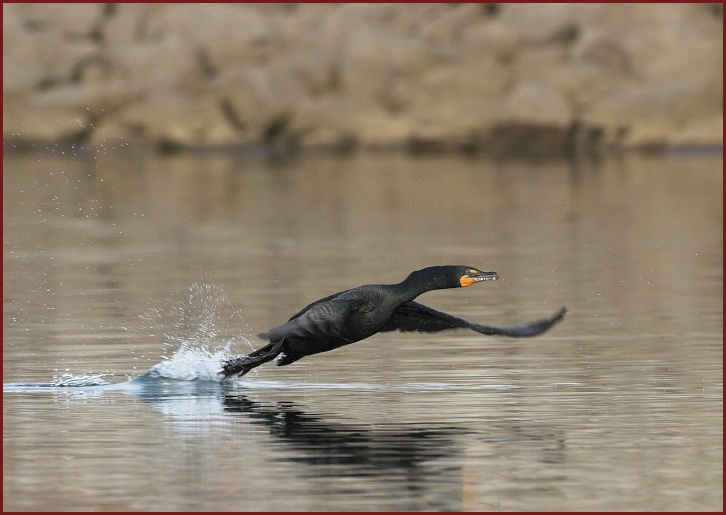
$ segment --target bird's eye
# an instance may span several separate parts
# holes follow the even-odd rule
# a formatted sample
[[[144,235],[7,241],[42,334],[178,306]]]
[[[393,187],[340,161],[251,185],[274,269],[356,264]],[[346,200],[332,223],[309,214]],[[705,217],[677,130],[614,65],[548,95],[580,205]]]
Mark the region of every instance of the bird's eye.
[[[470,277],[471,277],[476,274],[476,271],[470,269],[466,271],[466,275]]]

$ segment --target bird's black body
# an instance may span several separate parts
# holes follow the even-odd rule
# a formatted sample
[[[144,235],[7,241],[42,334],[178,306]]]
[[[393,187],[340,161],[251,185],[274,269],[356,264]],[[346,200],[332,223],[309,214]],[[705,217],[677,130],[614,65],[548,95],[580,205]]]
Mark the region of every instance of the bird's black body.
[[[247,355],[225,361],[222,373],[226,376],[243,375],[252,369],[275,358],[278,366],[289,364],[309,355],[327,351],[365,339],[379,332],[396,331],[436,332],[449,329],[466,328],[488,335],[497,334],[513,337],[534,336],[540,334],[562,319],[567,311],[563,308],[550,318],[530,323],[500,328],[475,324],[412,301],[426,291],[466,286],[485,280],[494,280],[498,278],[496,272],[484,272],[468,266],[434,266],[413,272],[401,283],[388,285],[380,284],[366,285],[340,292],[311,303],[294,315],[286,323],[259,335],[270,340],[267,345]]]

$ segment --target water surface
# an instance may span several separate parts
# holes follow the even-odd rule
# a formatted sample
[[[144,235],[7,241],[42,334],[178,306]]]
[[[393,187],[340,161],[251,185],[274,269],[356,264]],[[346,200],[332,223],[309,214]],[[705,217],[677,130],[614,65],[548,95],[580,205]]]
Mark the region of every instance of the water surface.
[[[30,155],[4,156],[3,501],[4,510],[719,510],[723,508],[722,437],[723,237],[722,158],[718,157],[623,158],[583,164],[503,162],[432,156],[417,158],[392,155],[309,156],[285,163],[242,156],[186,155],[161,157],[125,150],[81,154],[53,148]],[[564,322],[536,339],[515,340],[463,331],[437,334],[385,334],[284,367],[263,366],[236,382],[219,384],[216,373],[220,357],[260,347],[256,334],[281,323],[302,306],[332,292],[370,282],[398,282],[413,269],[444,263],[465,264],[499,272],[500,281],[424,294],[419,301],[482,324],[513,324],[547,316],[564,304],[571,310]]]

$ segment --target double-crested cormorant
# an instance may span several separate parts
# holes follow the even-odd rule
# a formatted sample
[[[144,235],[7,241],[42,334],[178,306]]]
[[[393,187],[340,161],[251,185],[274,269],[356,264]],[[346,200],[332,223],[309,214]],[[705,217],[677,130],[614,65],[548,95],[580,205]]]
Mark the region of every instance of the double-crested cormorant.
[[[487,335],[501,335],[513,337],[525,337],[539,335],[564,318],[566,311],[564,307],[549,318],[519,325],[508,326],[500,328],[475,324],[412,301],[427,291],[468,286],[481,281],[498,279],[498,273],[482,271],[470,266],[435,266],[412,272],[405,280],[397,284],[374,284],[361,286],[331,295],[309,304],[283,324],[258,336],[270,340],[267,345],[247,355],[225,361],[222,372],[225,377],[244,375],[252,369],[276,358],[276,365],[280,366],[292,363],[306,356],[332,350],[367,338],[377,333],[396,330],[403,331],[434,332],[450,329],[465,328]]]

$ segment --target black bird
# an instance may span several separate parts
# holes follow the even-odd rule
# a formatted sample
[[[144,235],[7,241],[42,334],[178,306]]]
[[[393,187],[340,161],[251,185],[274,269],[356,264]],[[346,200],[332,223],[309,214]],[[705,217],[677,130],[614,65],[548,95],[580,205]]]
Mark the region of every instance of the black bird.
[[[563,319],[567,311],[564,307],[549,318],[519,325],[508,326],[500,328],[476,324],[433,309],[413,301],[416,297],[430,290],[464,287],[483,281],[498,279],[498,273],[483,271],[467,266],[447,266],[429,267],[413,272],[403,281],[397,284],[370,284],[343,291],[313,302],[294,315],[285,323],[258,336],[270,340],[267,345],[247,355],[225,361],[222,372],[225,377],[244,375],[252,369],[276,358],[276,365],[280,366],[292,363],[306,356],[332,350],[367,338],[379,332],[394,331],[436,332],[449,329],[466,328],[487,335],[502,335],[512,337],[526,337],[541,334]]]

